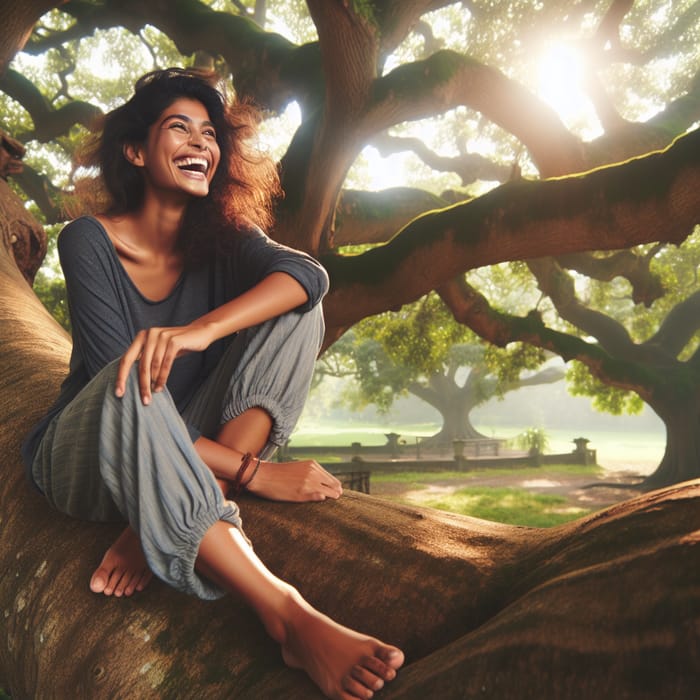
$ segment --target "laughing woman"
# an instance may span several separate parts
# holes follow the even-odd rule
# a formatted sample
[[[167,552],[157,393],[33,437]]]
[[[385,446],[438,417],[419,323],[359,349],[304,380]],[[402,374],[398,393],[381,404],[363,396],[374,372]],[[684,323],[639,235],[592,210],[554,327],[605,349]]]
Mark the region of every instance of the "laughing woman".
[[[311,607],[294,588],[274,576],[255,555],[243,533],[235,496],[243,490],[271,500],[318,501],[341,496],[340,483],[315,462],[274,463],[267,461],[275,448],[287,440],[303,408],[324,329],[320,302],[328,287],[326,271],[311,257],[272,242],[260,229],[270,224],[270,204],[279,187],[273,165],[250,150],[254,116],[244,105],[228,103],[205,75],[173,68],[144,75],[129,102],[109,114],[86,163],[100,170],[102,214],[80,217],[66,226],[59,237],[59,251],[66,282],[74,338],[70,369],[55,405],[24,441],[23,452],[30,479],[59,511],[94,522],[120,519],[129,523],[91,577],[90,586],[95,593],[130,595],[145,586],[153,574],[177,589],[206,599],[230,592],[240,596],[255,610],[270,635],[281,645],[285,663],[305,670],[329,698],[368,698],[395,676],[404,659],[401,650],[337,624]]]

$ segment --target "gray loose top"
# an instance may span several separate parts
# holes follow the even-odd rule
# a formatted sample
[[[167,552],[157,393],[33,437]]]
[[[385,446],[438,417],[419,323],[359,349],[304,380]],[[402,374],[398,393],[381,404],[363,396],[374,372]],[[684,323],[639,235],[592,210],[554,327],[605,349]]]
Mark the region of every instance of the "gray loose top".
[[[183,326],[245,292],[273,272],[286,272],[300,283],[308,295],[308,300],[298,311],[305,311],[319,303],[328,289],[328,277],[322,266],[308,255],[274,242],[257,228],[238,233],[232,253],[195,268],[186,268],[170,294],[162,300],[154,301],[143,296],[127,274],[104,227],[94,217],[82,217],[70,223],[62,230],[58,242],[59,259],[64,273],[72,328],[73,345],[68,375],[62,384],[58,398],[45,417],[33,427],[22,445],[22,455],[29,474],[35,452],[49,423],[105,365],[124,354],[139,330],[155,327]],[[216,365],[224,350],[226,339],[220,339],[203,352],[188,353],[175,361],[167,385],[178,409],[182,411],[197,388]],[[198,433],[191,427],[190,432],[194,440]]]

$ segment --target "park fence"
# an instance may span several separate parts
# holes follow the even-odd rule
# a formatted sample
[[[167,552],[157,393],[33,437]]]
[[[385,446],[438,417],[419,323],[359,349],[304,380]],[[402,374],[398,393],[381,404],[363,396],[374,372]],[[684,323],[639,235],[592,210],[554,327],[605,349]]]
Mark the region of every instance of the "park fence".
[[[387,435],[387,444],[378,446],[364,446],[357,442],[342,446],[292,446],[288,444],[279,451],[278,458],[281,462],[296,459],[315,459],[340,480],[344,488],[369,494],[371,473],[385,474],[416,471],[462,471],[467,472],[479,469],[522,468],[541,467],[549,464],[582,465],[593,465],[597,463],[597,451],[588,447],[589,441],[585,438],[574,438],[575,448],[570,453],[544,454],[536,450],[518,451],[506,448],[504,440],[483,438],[458,440],[454,441],[451,452],[448,448],[434,449],[407,444],[394,432]]]

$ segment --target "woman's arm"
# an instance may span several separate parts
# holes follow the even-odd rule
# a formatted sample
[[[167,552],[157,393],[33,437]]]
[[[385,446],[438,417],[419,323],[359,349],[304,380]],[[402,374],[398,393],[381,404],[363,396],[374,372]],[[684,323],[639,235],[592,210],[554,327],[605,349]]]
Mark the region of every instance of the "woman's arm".
[[[264,322],[301,306],[307,302],[308,294],[298,281],[285,272],[273,272],[252,288],[244,293],[203,316],[195,322],[198,326],[208,326],[212,334],[212,342],[236,332]]]
[[[237,292],[228,297],[237,296],[245,290],[253,287],[262,280],[275,272],[284,272],[296,279],[305,290],[308,298],[300,310],[305,311],[318,304],[329,289],[329,279],[326,271],[318,261],[304,252],[285,246],[271,239],[260,230],[256,229],[240,235],[236,240],[237,247],[228,259],[230,280],[236,280]]]
[[[192,322],[186,326],[166,328],[153,328],[139,332],[121,360],[115,388],[116,396],[123,396],[128,373],[135,362],[139,360],[139,381],[142,400],[145,404],[150,403],[152,392],[162,391],[176,358],[191,351],[203,351],[216,340],[283,314],[305,304],[309,298],[303,286],[287,273],[273,272],[246,292]]]
[[[323,501],[329,498],[338,499],[342,494],[343,489],[340,481],[314,460],[300,460],[292,462],[271,462],[261,461],[253,474],[247,474],[242,485],[246,490],[260,497],[271,500],[293,502]],[[220,485],[226,491],[235,480],[244,455],[240,452],[216,441],[200,436],[194,444],[198,454],[220,481]]]
[[[124,353],[132,341],[134,332],[120,284],[118,266],[110,249],[111,245],[95,220],[87,217],[81,217],[65,226],[58,238],[58,250],[65,281],[72,328],[73,353],[79,355],[88,377],[92,378],[107,364]]]

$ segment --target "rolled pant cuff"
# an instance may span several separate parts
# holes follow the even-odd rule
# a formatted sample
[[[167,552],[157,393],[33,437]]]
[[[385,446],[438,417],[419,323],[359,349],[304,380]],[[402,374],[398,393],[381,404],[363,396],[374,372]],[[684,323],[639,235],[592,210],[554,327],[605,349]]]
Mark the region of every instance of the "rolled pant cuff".
[[[198,554],[201,541],[207,531],[219,520],[229,523],[241,532],[247,541],[243,528],[237,504],[230,501],[223,501],[223,507],[218,517],[213,513],[197,522],[197,528],[191,532],[191,537],[179,547],[175,557],[171,558],[168,567],[159,566],[154,562],[154,570],[166,568],[160,575],[168,584],[185,593],[193,595],[205,600],[215,600],[224,596],[227,592],[216,584],[199,574],[195,568],[195,562]],[[147,561],[150,555],[146,551]]]

